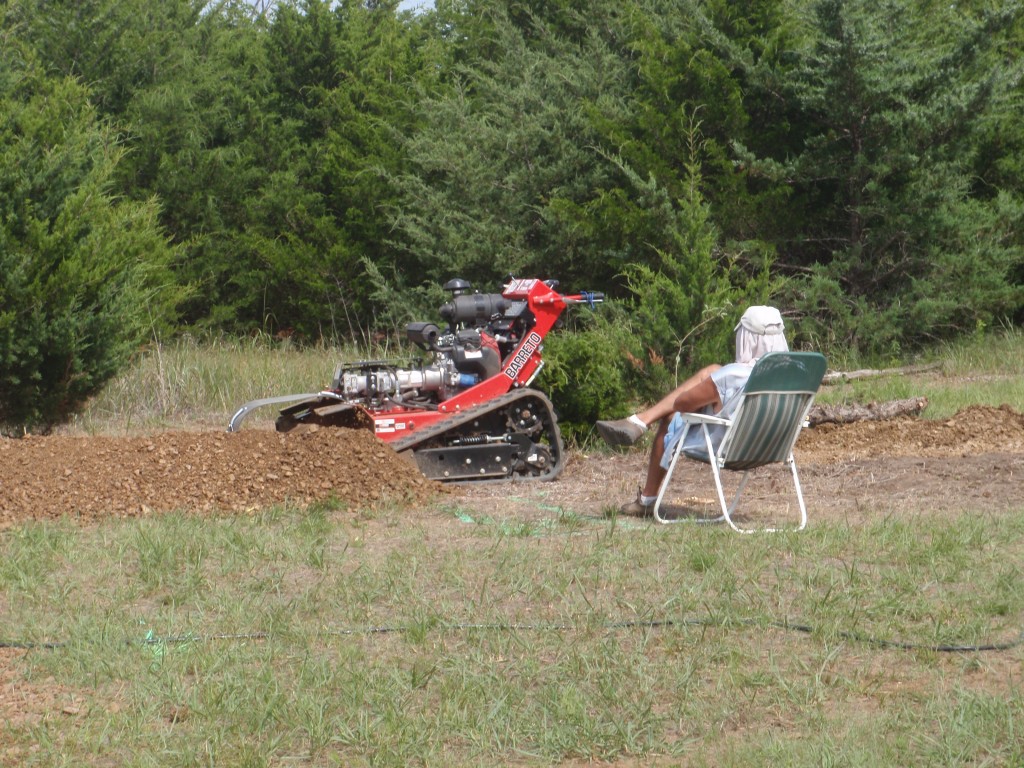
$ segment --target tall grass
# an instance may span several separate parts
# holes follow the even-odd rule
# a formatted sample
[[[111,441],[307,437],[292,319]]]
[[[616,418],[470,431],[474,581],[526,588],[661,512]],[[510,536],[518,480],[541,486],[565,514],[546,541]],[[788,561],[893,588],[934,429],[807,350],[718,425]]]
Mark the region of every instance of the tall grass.
[[[926,396],[930,404],[922,416],[942,420],[971,405],[1008,405],[1019,411],[1024,411],[1024,333],[1013,327],[997,332],[941,346],[927,355],[918,373],[908,374],[895,373],[859,379],[823,387],[817,400],[824,403],[867,403]]]
[[[361,359],[358,350],[323,346],[302,348],[260,336],[243,339],[214,338],[200,341],[192,337],[185,337],[168,344],[156,343],[139,356],[131,367],[109,383],[71,424],[71,429],[93,432],[131,431],[159,426],[208,425],[225,426],[237,408],[250,400],[268,396],[316,392],[329,384],[338,362]]]
[[[387,356],[396,351],[325,347],[301,348],[262,337],[237,340],[218,338],[201,341],[188,337],[166,344],[155,344],[137,359],[134,365],[111,382],[70,425],[71,430],[113,433],[147,429],[159,426],[225,426],[237,407],[250,400],[274,395],[314,392],[329,384],[338,362]],[[823,402],[865,402],[927,396],[931,404],[924,417],[945,418],[968,404],[1010,405],[1024,411],[1024,334],[1014,328],[998,333],[938,348],[929,358],[934,367],[919,375],[889,375],[824,387],[818,398]],[[249,417],[254,421],[273,417],[272,407]]]

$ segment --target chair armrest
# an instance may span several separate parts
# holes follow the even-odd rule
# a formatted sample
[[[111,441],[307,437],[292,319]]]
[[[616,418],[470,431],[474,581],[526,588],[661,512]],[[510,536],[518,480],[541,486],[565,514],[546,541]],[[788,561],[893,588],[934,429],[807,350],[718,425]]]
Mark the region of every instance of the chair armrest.
[[[692,413],[677,412],[683,422],[689,424],[706,424],[726,426],[731,426],[732,420],[712,415]]]

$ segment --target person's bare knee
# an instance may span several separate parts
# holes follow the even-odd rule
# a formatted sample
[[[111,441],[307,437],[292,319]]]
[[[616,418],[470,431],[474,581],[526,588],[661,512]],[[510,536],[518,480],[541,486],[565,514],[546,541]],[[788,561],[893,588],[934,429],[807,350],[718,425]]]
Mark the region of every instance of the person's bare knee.
[[[681,392],[677,397],[674,403],[674,410],[683,413],[695,412],[709,406],[716,410],[721,407],[718,389],[709,372],[705,377]]]

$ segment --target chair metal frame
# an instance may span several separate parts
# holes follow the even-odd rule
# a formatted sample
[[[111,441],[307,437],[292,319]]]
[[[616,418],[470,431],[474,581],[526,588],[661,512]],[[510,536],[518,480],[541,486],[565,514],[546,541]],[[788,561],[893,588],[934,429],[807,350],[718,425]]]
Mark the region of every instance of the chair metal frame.
[[[807,511],[793,450],[802,428],[807,427],[807,417],[825,372],[825,358],[818,353],[798,352],[769,353],[756,364],[740,396],[741,400],[732,419],[696,413],[679,414],[686,427],[672,449],[671,461],[658,493],[653,510],[655,521],[664,524],[685,522],[707,524],[725,522],[735,531],[742,533],[800,531],[807,525]],[[750,528],[738,526],[733,517],[752,470],[779,462],[790,468],[800,513],[799,526]],[[661,514],[662,503],[679,458],[683,456],[711,465],[722,513],[717,517],[668,519]],[[731,503],[727,503],[721,475],[721,470],[740,471],[744,473]],[[686,437],[694,427],[701,429],[704,439],[704,449],[686,448]],[[714,448],[709,427],[716,425],[726,427],[726,432],[718,449]],[[770,430],[763,429],[763,421],[771,416],[774,420]]]

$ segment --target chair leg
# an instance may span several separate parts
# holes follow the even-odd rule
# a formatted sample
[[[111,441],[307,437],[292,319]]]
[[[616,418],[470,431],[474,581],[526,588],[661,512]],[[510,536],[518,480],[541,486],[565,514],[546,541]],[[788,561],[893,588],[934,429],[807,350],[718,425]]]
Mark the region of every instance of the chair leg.
[[[719,499],[723,513],[722,517],[733,530],[742,533],[751,533],[755,530],[742,528],[736,525],[732,518],[732,514],[739,504],[740,498],[749,478],[750,472],[744,472],[743,476],[730,504],[727,505],[724,493],[724,487],[721,478],[720,470],[716,462],[713,462],[711,466],[714,474]]]
[[[660,513],[663,498],[669,485],[681,452],[683,443],[690,429],[690,425],[687,425],[686,429],[680,439],[674,447],[669,466],[661,482],[655,502],[653,510],[653,516],[658,523],[665,524],[676,522],[662,517]]]
[[[669,467],[661,483],[653,510],[653,514],[656,521],[661,524],[684,523],[697,523],[708,524],[719,523],[728,518],[724,515],[712,518],[691,518],[669,519],[661,515],[662,500],[668,488],[678,460],[682,452],[685,441],[692,424],[687,424],[686,429],[674,447]],[[707,426],[702,423],[701,428],[703,432],[709,456],[714,460],[714,452]],[[721,487],[719,481],[719,492],[721,495]]]
[[[780,527],[746,528],[736,525],[732,518],[749,476],[749,471],[745,472],[731,504],[727,508],[717,465],[712,465],[715,475],[719,490],[719,497],[725,519],[733,530],[742,533],[749,533],[796,532],[804,529],[807,522],[807,513],[795,461],[791,455],[786,462],[790,468],[793,479],[795,492],[800,512],[800,521],[798,527]]]
[[[802,488],[800,483],[795,460],[791,454],[788,461],[791,467],[794,485],[798,501],[801,515],[799,526],[794,530],[799,531],[805,528],[807,521],[807,512],[802,492]]]
[[[750,471],[745,472],[733,497],[731,503],[727,503],[720,469],[711,443],[710,434],[705,424],[701,424],[709,456],[711,456],[710,466],[713,474],[722,515],[712,518],[691,518],[669,519],[661,515],[662,502],[682,452],[685,439],[689,430],[693,425],[688,424],[686,431],[674,447],[669,467],[659,489],[653,509],[654,518],[659,523],[664,524],[685,522],[707,524],[725,522],[735,531],[741,533],[800,531],[804,529],[807,523],[807,512],[795,460],[791,454],[786,462],[790,468],[800,512],[800,521],[797,527],[782,527],[748,528],[737,525],[732,516],[738,506],[742,495],[750,476]]]

